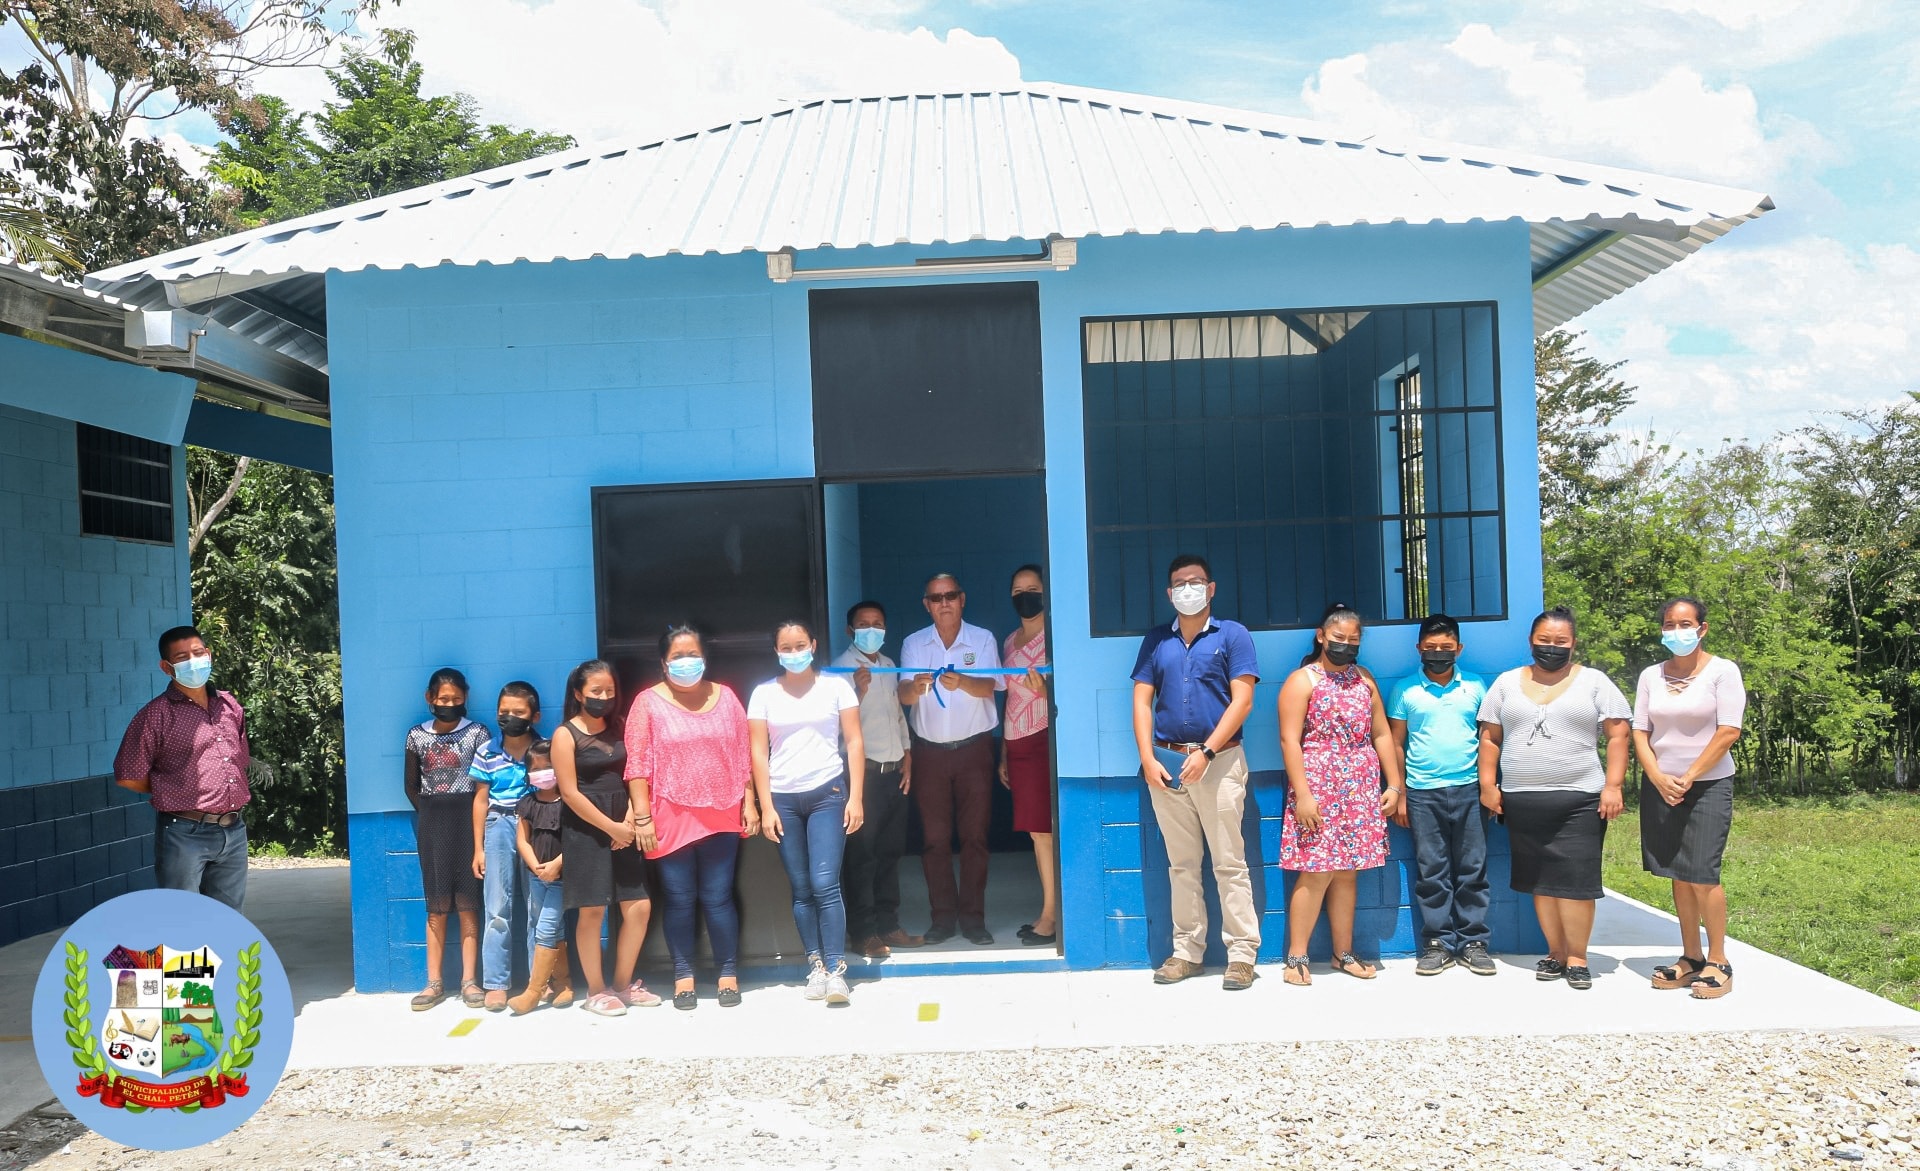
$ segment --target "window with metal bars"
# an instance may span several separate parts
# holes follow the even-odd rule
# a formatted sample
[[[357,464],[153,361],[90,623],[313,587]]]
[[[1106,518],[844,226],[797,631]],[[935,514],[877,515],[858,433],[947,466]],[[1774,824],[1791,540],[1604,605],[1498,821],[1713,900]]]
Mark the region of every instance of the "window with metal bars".
[[[156,442],[87,424],[76,424],[81,534],[164,544],[173,543],[173,448]]]
[[[1436,610],[1462,618],[1504,616],[1506,603],[1495,307],[1476,303],[1084,320],[1083,367],[1092,634],[1138,634],[1172,615],[1164,600],[1166,564],[1179,552],[1200,552],[1214,567],[1217,611],[1259,630],[1313,626],[1330,601],[1346,602],[1376,621],[1415,621]]]

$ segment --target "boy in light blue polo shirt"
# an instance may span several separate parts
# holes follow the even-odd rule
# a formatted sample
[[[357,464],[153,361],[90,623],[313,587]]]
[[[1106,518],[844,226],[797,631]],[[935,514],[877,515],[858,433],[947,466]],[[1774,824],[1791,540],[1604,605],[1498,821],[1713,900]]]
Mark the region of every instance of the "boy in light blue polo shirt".
[[[1421,623],[1417,645],[1423,670],[1396,682],[1386,708],[1393,734],[1404,755],[1409,824],[1415,840],[1417,877],[1414,892],[1423,918],[1423,940],[1416,967],[1418,975],[1436,975],[1457,962],[1479,976],[1496,974],[1489,952],[1486,825],[1479,801],[1477,712],[1486,692],[1485,681],[1455,664],[1461,648],[1458,623],[1444,614],[1433,614]]]

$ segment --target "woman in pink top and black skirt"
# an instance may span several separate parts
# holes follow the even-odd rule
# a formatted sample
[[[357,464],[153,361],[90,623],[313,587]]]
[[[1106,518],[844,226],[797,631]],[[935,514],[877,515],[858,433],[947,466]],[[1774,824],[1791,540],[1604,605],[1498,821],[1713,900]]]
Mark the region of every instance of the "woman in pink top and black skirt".
[[[741,838],[759,832],[759,807],[749,788],[751,773],[745,712],[733,691],[706,678],[703,641],[697,629],[685,625],[671,628],[660,639],[664,681],[639,694],[626,721],[627,779],[638,784],[653,821],[639,830],[638,843],[648,858],[655,859],[665,900],[665,933],[675,968],[674,1008],[689,1011],[697,1006],[693,965],[696,907],[704,913],[709,943],[719,970],[718,1003],[725,1008],[740,1004],[737,968],[739,917],[734,897],[735,872]]]
[[[1056,944],[1058,927],[1058,882],[1053,843],[1054,825],[1051,760],[1049,746],[1049,698],[1045,678],[1034,669],[1048,665],[1042,576],[1039,566],[1028,564],[1015,571],[1010,584],[1012,604],[1022,624],[1004,640],[1001,659],[1006,668],[1027,668],[1026,676],[1012,680],[1006,690],[1003,753],[999,771],[1001,783],[1012,792],[1014,831],[1030,833],[1042,887],[1043,906],[1032,922],[1019,928],[1022,945],[1043,946]]]
[[[1658,989],[1690,988],[1694,998],[1717,999],[1731,990],[1732,971],[1725,952],[1727,909],[1720,867],[1732,820],[1734,763],[1728,752],[1741,735],[1746,696],[1742,674],[1733,661],[1709,654],[1701,644],[1707,629],[1706,605],[1694,597],[1677,597],[1665,603],[1661,613],[1662,642],[1673,657],[1645,669],[1639,679],[1633,715],[1632,743],[1645,775],[1640,802],[1643,866],[1650,873],[1670,879],[1683,942],[1681,959],[1656,969],[1651,982]],[[1701,955],[1702,929],[1707,946]]]

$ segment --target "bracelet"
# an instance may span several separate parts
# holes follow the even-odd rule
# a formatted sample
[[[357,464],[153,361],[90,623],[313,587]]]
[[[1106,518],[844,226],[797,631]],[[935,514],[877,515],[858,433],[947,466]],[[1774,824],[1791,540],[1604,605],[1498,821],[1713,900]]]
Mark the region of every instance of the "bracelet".
[[[650,814],[649,816],[644,818],[635,820],[634,824],[639,825],[644,825],[651,824],[654,819]]]
[[[1405,791],[1404,787],[1387,786],[1387,791],[1397,794],[1401,794],[1404,795]]]

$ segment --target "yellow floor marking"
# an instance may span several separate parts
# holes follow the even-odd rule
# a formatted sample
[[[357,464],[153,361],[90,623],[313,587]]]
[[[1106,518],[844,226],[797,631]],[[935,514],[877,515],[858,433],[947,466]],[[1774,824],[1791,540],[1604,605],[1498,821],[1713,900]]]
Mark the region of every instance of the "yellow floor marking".
[[[458,1023],[449,1033],[449,1037],[461,1037],[471,1033],[482,1023],[480,1018],[467,1018]]]
[[[936,1021],[939,1016],[939,1003],[921,1003],[918,1008],[918,1020],[922,1022],[929,1022]]]

